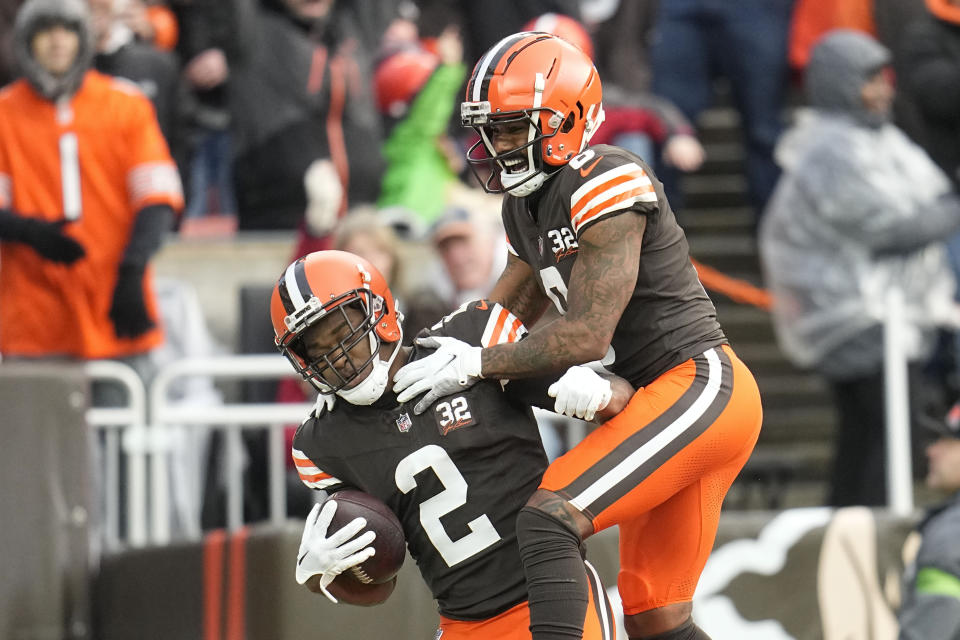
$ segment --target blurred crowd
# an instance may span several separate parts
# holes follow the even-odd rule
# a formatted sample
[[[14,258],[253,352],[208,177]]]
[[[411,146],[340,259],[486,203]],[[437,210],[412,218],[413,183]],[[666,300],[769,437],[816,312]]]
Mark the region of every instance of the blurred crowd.
[[[397,0],[339,2],[328,0],[88,0],[95,70],[134,81],[150,99],[184,184],[186,207],[177,217],[177,228],[188,233],[193,229],[286,230],[302,234],[306,240],[329,241],[334,227],[352,206],[375,205],[398,231],[423,239],[444,209],[457,203],[461,190],[478,188],[465,168],[464,151],[473,142],[459,124],[458,104],[467,68],[490,43],[521,29],[557,30],[600,60],[611,60],[607,78],[608,127],[604,139],[663,158],[664,164],[686,171],[697,169],[704,157],[689,116],[667,99],[650,94],[649,68],[620,69],[613,61],[623,59],[606,31],[623,28],[625,19],[636,22],[635,49],[642,49],[649,10],[637,12],[634,4],[653,8],[654,2],[624,3],[545,0],[482,3]],[[21,72],[15,63],[14,18],[21,1],[5,2],[0,19],[0,85],[13,80]],[[216,224],[197,219],[228,216]]]
[[[288,233],[297,254],[337,247],[365,256],[387,274],[411,328],[407,338],[464,302],[488,292],[506,260],[506,240],[499,218],[499,199],[484,192],[464,161],[476,134],[459,124],[459,105],[468,68],[498,39],[522,29],[555,32],[593,56],[603,81],[606,121],[592,141],[619,145],[641,155],[656,169],[682,224],[685,213],[682,173],[696,172],[708,158],[697,134],[701,118],[722,93],[738,115],[744,151],[742,163],[766,284],[774,295],[773,320],[783,352],[798,366],[820,372],[834,393],[840,420],[830,504],[880,504],[885,500],[881,339],[883,294],[895,284],[906,292],[915,387],[932,361],[940,365],[950,401],[957,395],[956,348],[936,325],[955,321],[955,278],[960,269],[960,204],[960,1],[952,0],[483,0],[13,0],[0,5],[0,85],[22,77],[39,87],[32,37],[52,25],[83,26],[75,90],[89,65],[99,73],[131,81],[149,101],[166,149],[131,161],[151,166],[171,162],[183,189],[168,172],[140,178],[141,199],[133,198],[125,233],[118,235],[101,282],[114,284],[102,303],[120,339],[110,351],[67,347],[48,353],[10,340],[12,323],[0,311],[0,350],[4,357],[132,357],[154,350],[162,339],[147,267],[162,234]],[[26,244],[59,268],[90,252],[64,197],[43,228],[25,228],[14,216],[0,238]],[[0,209],[27,216],[49,204],[24,197],[11,150],[17,131],[0,130]],[[5,245],[0,300],[6,302],[18,255]],[[106,146],[129,147],[130,132],[101,125]],[[28,3],[45,18],[30,22],[17,15]],[[66,89],[45,96],[56,106],[73,95]],[[143,311],[131,319],[122,312],[130,301]],[[117,188],[134,183],[125,173]]]

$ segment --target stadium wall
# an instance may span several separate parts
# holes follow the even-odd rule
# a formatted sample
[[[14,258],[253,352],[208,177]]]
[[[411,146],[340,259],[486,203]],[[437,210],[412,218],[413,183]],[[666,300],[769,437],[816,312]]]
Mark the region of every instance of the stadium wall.
[[[385,604],[368,609],[334,604],[296,584],[292,570],[300,535],[300,523],[290,520],[283,529],[253,526],[231,534],[220,531],[210,532],[202,543],[131,551],[105,557],[95,584],[96,637],[102,640],[196,638],[207,640],[262,640],[359,638],[364,639],[433,638],[437,624],[436,608],[411,559],[402,568],[397,589]],[[895,640],[896,632],[895,610],[899,604],[899,580],[911,551],[914,520],[891,518],[882,511],[856,509],[798,509],[779,512],[729,512],[723,516],[715,550],[704,573],[694,606],[698,622],[717,640],[841,640]],[[590,539],[588,557],[597,568],[612,597],[616,599],[617,535],[614,529]],[[664,545],[669,545],[670,532],[664,531]]]
[[[88,400],[88,384],[80,365],[5,363],[0,369],[0,559],[0,638],[27,640],[55,638],[80,639],[93,637],[90,626],[89,580],[93,541],[99,537],[91,532],[93,517],[88,431],[85,416]]]

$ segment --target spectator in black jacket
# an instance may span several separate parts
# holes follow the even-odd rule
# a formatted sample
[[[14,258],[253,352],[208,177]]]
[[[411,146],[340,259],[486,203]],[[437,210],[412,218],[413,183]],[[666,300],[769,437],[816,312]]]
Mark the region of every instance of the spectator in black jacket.
[[[91,14],[91,23],[95,46],[94,66],[100,72],[127,79],[135,83],[153,103],[161,130],[176,158],[176,131],[179,118],[179,67],[175,56],[136,39],[136,34],[120,20],[115,0],[87,0]]]
[[[911,23],[901,41],[899,67],[908,72],[899,75],[901,91],[919,116],[919,127],[911,133],[956,185],[960,187],[960,0],[926,0],[928,12]]]
[[[188,122],[189,132],[189,170],[184,172],[188,189],[186,217],[198,217],[216,210],[233,214],[236,210],[232,172],[232,145],[227,87],[230,73],[228,58],[236,55],[235,17],[230,2],[223,0],[177,0],[170,5],[175,11],[180,27],[178,52],[184,63],[183,73],[189,98]]]
[[[230,59],[229,95],[234,135],[234,168],[240,229],[294,229],[302,222],[306,206],[305,173],[316,160],[332,159],[346,194],[341,214],[351,205],[373,202],[377,196],[383,165],[379,152],[382,140],[380,121],[373,102],[369,54],[376,46],[367,41],[381,24],[397,11],[396,3],[388,3],[388,10],[379,7],[385,3],[287,0],[232,0],[238,36],[236,55]],[[370,17],[373,11],[380,22]]]

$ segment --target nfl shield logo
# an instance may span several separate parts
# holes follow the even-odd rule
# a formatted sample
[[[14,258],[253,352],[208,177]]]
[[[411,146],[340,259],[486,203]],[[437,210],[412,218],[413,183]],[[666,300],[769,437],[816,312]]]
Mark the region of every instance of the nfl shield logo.
[[[408,413],[403,413],[396,421],[397,427],[401,433],[405,433],[409,431],[412,426],[412,421]]]
[[[543,239],[541,235],[539,238],[538,236],[538,252],[542,257],[543,253]]]

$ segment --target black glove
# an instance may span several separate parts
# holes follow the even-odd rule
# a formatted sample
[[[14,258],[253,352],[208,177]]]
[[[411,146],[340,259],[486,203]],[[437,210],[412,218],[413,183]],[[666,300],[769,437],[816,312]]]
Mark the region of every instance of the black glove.
[[[63,227],[67,221],[63,220],[52,222],[21,216],[3,209],[0,213],[0,238],[28,245],[44,258],[57,263],[71,264],[86,254],[82,245],[74,239],[63,232]]]
[[[121,265],[110,311],[109,316],[114,325],[117,337],[124,338],[136,338],[155,326],[147,312],[144,299],[143,287],[144,267],[137,266]]]

